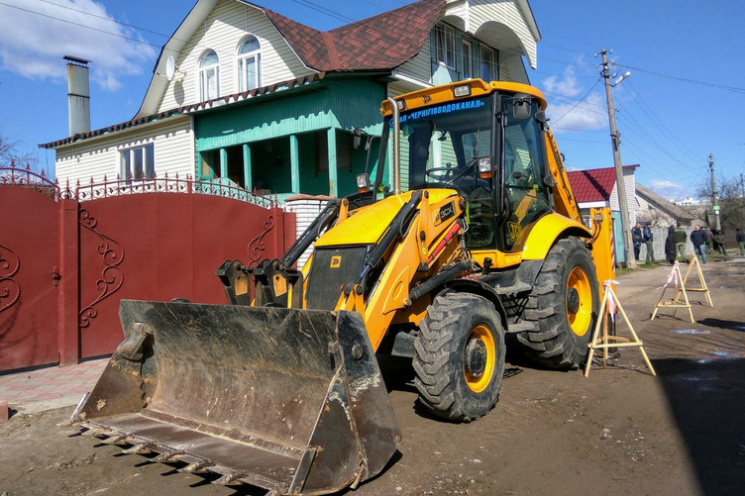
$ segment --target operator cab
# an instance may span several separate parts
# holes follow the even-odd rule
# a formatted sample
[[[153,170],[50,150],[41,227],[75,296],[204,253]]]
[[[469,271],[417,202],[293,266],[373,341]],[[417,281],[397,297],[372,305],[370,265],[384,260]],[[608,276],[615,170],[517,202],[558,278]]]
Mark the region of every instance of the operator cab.
[[[487,84],[479,80],[466,82],[476,87],[483,86],[482,94],[456,99],[455,84],[449,99],[440,95],[427,95],[425,90],[416,94],[419,98],[407,99],[399,115],[399,138],[402,191],[415,189],[436,188],[454,189],[467,200],[466,217],[468,229],[465,235],[467,246],[475,250],[497,250],[507,252],[521,249],[526,228],[551,210],[550,191],[544,180],[547,175],[543,134],[545,123],[542,100],[524,92],[500,91],[494,87],[500,83]],[[387,116],[386,125],[393,129],[392,116]],[[415,107],[417,100],[424,104]]]

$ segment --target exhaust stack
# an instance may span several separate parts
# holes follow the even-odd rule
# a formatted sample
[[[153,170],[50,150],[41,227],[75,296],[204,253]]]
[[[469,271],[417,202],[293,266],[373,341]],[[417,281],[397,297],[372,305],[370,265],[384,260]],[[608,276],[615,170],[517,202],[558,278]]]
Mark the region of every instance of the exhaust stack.
[[[70,56],[63,56],[67,63],[68,95],[69,129],[70,136],[86,133],[90,132],[90,103],[89,80],[89,70],[88,65],[90,61]]]

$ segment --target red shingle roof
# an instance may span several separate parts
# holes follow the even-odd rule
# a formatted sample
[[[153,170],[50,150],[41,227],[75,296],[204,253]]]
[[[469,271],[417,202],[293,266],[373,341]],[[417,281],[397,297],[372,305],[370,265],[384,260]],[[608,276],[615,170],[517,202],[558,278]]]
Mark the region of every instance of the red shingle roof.
[[[576,171],[568,171],[567,174],[573,193],[578,203],[609,201],[616,180],[614,167],[606,168]],[[625,171],[636,169],[639,165],[622,166]]]
[[[416,55],[426,40],[445,4],[445,0],[422,0],[415,3],[323,33],[266,9],[265,13],[291,47],[307,66],[319,71],[332,72],[342,72],[384,70],[396,68]]]

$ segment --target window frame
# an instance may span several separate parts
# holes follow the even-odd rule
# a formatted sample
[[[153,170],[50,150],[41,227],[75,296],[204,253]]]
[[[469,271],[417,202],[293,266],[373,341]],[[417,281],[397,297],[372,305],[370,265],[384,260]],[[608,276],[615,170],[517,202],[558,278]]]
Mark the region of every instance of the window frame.
[[[443,23],[440,23],[435,26],[435,59],[438,63],[447,67],[447,68],[455,70],[457,62],[456,45],[456,33],[453,27]]]
[[[154,141],[142,144],[131,146],[123,147],[119,149],[119,178],[129,183],[132,181],[138,181],[151,180],[155,179],[155,164]],[[138,177],[138,171],[141,177]]]
[[[473,64],[473,44],[470,40],[462,39],[461,46],[462,70],[462,79],[470,79],[474,77]],[[466,47],[468,47],[468,56],[466,56]],[[468,67],[468,71],[466,70]]]
[[[200,101],[204,101],[213,100],[220,97],[220,64],[219,57],[214,49],[207,49],[199,59],[198,68],[198,84]],[[210,80],[209,78],[211,73],[214,74],[214,79],[215,83],[214,88],[214,95],[211,93],[209,84]],[[217,61],[208,65],[205,64],[205,60],[213,53]]]
[[[243,92],[253,90],[261,87],[261,79],[262,75],[261,66],[261,43],[255,35],[249,34],[242,39],[237,48],[236,57],[236,67],[238,86],[238,91]],[[247,64],[250,59],[253,59],[255,65],[254,82],[248,83]],[[251,39],[255,40],[258,48],[246,53],[242,52],[243,48]]]
[[[479,74],[480,78],[487,82],[500,79],[497,73],[497,51],[493,48],[481,43],[479,49]],[[484,64],[487,64],[489,69],[492,74],[487,78],[484,73]],[[485,55],[490,54],[490,58],[488,61]]]

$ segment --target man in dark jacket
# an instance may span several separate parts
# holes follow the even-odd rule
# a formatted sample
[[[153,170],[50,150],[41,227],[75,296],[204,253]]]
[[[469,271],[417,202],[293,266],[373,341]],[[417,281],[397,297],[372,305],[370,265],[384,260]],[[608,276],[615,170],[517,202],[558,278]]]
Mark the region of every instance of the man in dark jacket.
[[[704,264],[706,263],[706,233],[702,230],[700,225],[696,224],[694,228],[694,231],[691,233],[690,238],[694,246],[694,250],[695,254],[700,256]]]
[[[651,228],[651,222],[647,222],[644,226],[642,232],[643,241],[646,247],[646,262],[656,263],[653,246],[653,234]]]
[[[674,264],[676,257],[676,243],[675,239],[676,237],[675,226],[671,225],[668,228],[668,233],[665,242],[665,252],[668,262],[672,265]]]
[[[642,234],[641,223],[636,221],[636,225],[631,229],[632,237],[632,241],[634,252],[635,260],[639,261],[640,250],[643,240]]]
[[[737,228],[736,231],[736,242],[738,243],[741,257],[745,257],[745,234],[740,230],[742,229]]]

